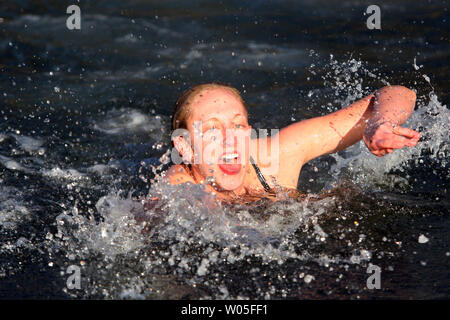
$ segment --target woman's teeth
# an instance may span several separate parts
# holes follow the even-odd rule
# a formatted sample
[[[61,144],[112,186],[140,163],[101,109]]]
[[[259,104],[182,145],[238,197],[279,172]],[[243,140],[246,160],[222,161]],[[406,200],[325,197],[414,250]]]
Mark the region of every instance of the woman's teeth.
[[[240,156],[236,153],[232,153],[234,154],[227,154],[222,157],[222,158],[224,161],[225,162],[229,162],[233,161],[233,160],[238,158]]]

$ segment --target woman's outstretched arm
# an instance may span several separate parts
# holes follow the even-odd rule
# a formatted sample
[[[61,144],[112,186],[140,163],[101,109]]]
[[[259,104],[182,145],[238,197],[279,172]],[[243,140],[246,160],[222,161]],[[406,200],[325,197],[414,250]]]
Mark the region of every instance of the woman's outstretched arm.
[[[362,99],[357,101],[342,109],[327,115],[294,123],[280,130],[279,135],[280,154],[279,159],[280,166],[278,178],[285,185],[296,186],[299,173],[303,164],[319,156],[340,151],[363,139],[371,152],[377,156],[381,156],[406,146],[415,146],[420,138],[420,134],[414,130],[398,127],[410,117],[414,110],[416,95],[412,90],[402,86],[387,86]]]

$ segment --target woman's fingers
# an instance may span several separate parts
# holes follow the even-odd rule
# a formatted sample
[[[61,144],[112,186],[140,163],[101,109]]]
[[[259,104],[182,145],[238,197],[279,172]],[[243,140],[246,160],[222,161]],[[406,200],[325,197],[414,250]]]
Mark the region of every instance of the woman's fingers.
[[[373,154],[379,157],[381,157],[385,155],[386,153],[385,149],[379,149],[381,150],[372,151]]]
[[[405,137],[418,140],[420,137],[421,136],[420,133],[412,129],[400,127],[398,126],[394,128],[393,129],[393,133],[399,135],[401,135]]]
[[[394,149],[400,149],[406,146],[410,147],[414,147],[418,142],[421,136],[419,132],[408,128],[396,127],[391,129],[393,131],[387,132],[382,130],[378,130],[373,136],[374,140],[369,143],[366,142],[371,152],[375,155],[381,157],[394,151]]]
[[[375,141],[375,144],[377,148],[382,149],[399,149],[405,146],[414,146],[418,143],[417,142],[416,140],[409,139],[402,136],[394,135],[393,135],[388,139],[382,139]]]

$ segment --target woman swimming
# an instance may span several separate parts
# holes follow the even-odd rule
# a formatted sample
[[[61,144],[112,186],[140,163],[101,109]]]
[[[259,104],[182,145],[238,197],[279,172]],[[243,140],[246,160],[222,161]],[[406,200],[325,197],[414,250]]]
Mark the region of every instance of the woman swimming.
[[[380,157],[406,146],[414,147],[420,138],[420,134],[414,130],[400,127],[414,111],[416,96],[413,91],[402,86],[390,86],[384,87],[344,108],[330,114],[294,123],[267,137],[252,138],[246,107],[238,91],[231,86],[214,83],[195,86],[181,96],[176,103],[172,121],[172,139],[174,146],[183,159],[183,163],[173,165],[167,172],[166,176],[172,184],[188,183],[204,183],[207,191],[213,192],[220,200],[230,200],[243,197],[261,198],[278,188],[296,189],[299,176],[302,166],[309,161],[322,155],[336,152],[344,149],[363,139],[370,152]]]

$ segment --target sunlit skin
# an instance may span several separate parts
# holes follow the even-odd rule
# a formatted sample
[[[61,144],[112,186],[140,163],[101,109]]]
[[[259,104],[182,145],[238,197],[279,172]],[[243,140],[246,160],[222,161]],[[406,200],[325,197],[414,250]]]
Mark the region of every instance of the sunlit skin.
[[[342,109],[327,115],[297,122],[281,129],[278,134],[279,148],[278,160],[279,160],[278,170],[270,176],[266,176],[267,183],[273,188],[275,184],[288,188],[296,188],[302,166],[309,161],[322,155],[340,151],[363,139],[370,152],[376,156],[381,157],[404,147],[415,147],[421,136],[416,130],[400,127],[414,111],[416,96],[412,90],[402,86],[386,86]],[[241,155],[242,169],[236,174],[228,175],[220,170],[217,163],[207,161],[200,164],[191,164],[192,175],[180,165],[174,165],[167,171],[167,176],[172,184],[189,183],[204,183],[208,179],[207,190],[213,192],[222,199],[248,194],[262,194],[264,190],[249,162],[249,154],[262,169],[271,161],[274,155],[269,154],[264,160],[258,157],[260,145],[267,142],[269,146],[273,137],[265,141],[256,138],[244,146],[237,144],[241,142],[222,139],[222,144],[231,150],[248,150]],[[238,129],[245,133],[250,129],[245,108],[237,97],[224,87],[204,90],[194,98],[190,114],[187,121],[187,127],[193,140],[195,132],[194,124],[201,121],[203,129],[213,129],[207,133],[222,131],[225,138],[227,129]],[[173,140],[175,148],[187,159],[194,160],[194,154],[203,154],[208,145],[208,140],[200,147],[192,142],[188,144],[181,136]],[[212,156],[217,156],[223,149]],[[210,149],[207,153],[215,153]]]

